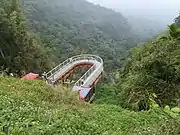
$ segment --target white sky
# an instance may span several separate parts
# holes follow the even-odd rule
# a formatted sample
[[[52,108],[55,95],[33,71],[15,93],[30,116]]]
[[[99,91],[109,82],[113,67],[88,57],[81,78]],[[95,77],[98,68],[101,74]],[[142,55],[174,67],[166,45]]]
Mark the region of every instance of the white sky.
[[[164,17],[164,19],[170,19],[170,20],[176,16],[177,16],[179,11],[180,11],[180,0],[87,0],[94,3],[99,4],[106,7],[116,9],[114,10],[119,11],[123,13],[124,14],[129,15],[133,15],[148,16],[153,16],[157,19],[159,16],[160,18]]]
[[[100,4],[110,7],[119,8],[132,8],[137,9],[135,8],[146,9],[178,9],[180,6],[180,0],[87,0],[89,1]]]

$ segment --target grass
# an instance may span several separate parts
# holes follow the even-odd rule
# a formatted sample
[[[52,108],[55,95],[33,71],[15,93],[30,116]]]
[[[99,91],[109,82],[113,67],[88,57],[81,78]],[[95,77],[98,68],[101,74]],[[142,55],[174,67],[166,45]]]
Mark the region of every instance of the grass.
[[[44,82],[40,81],[21,81],[17,79],[5,77],[0,76],[0,135],[12,134],[13,135],[81,135],[178,135],[180,131],[177,131],[180,129],[178,124],[171,118],[166,115],[158,109],[148,111],[136,112],[124,109],[115,105],[101,104],[88,104],[78,100],[77,93],[71,92],[71,88],[66,88],[62,86],[56,89],[46,86]]]

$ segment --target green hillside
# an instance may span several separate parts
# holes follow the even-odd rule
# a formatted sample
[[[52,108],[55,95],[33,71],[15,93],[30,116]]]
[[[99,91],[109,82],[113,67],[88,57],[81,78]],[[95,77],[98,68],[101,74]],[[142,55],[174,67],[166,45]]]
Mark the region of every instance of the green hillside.
[[[29,30],[27,26],[26,19],[18,3],[18,1],[14,0],[13,1],[9,0],[1,0],[0,3],[0,70],[4,70],[8,67],[9,72],[18,73],[16,74],[21,74],[24,72],[30,72],[30,71],[42,73],[44,69],[45,70],[49,70],[53,67],[54,55],[51,48],[47,47],[45,43],[43,44],[41,40],[37,34]]]
[[[159,135],[164,135],[177,134],[178,124],[176,124],[177,118],[174,120],[160,110],[158,109],[154,109],[144,112],[136,112],[130,111],[114,105],[91,105],[81,102],[77,100],[77,95],[66,88],[61,87],[57,89],[53,89],[45,85],[45,83],[40,81],[19,81],[21,80],[0,76],[0,104],[1,102],[0,111],[0,134],[8,132],[13,135],[44,134],[52,135],[56,134],[63,135],[87,135],[91,134],[95,135],[99,134],[110,135],[108,134],[118,135],[123,134],[132,135],[150,135],[154,134]]]
[[[91,4],[84,0],[50,0],[21,0],[21,4],[28,18],[29,25],[30,29],[36,32],[40,33],[44,43],[48,44],[49,47],[54,47],[55,51],[54,52],[58,58],[58,62],[67,59],[68,57],[82,53],[86,53],[95,54],[101,56],[104,60],[106,69],[116,69],[122,67],[122,61],[119,60],[124,57],[127,53],[128,49],[135,46],[138,41],[136,41],[136,35],[132,31],[132,29],[126,18],[119,13],[117,13],[112,10],[102,7]]]

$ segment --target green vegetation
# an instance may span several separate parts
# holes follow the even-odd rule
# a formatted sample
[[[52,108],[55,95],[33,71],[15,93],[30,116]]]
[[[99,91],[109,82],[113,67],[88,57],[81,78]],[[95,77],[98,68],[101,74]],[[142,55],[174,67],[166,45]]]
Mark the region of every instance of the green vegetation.
[[[2,0],[0,7],[2,11],[1,17],[2,21],[1,26],[1,33],[0,56],[3,56],[0,60],[0,65],[3,65],[3,69],[7,68],[11,69],[13,73],[17,71],[34,72],[42,73],[43,71],[47,71],[53,66],[74,55],[85,53],[96,54],[102,57],[105,63],[105,69],[107,70],[112,69],[107,73],[109,81],[112,77],[111,74],[117,69],[121,69],[125,57],[128,53],[129,49],[135,46],[141,41],[145,41],[147,39],[138,36],[125,17],[120,14],[109,9],[91,4],[84,0],[61,0],[61,3],[57,0],[20,0],[21,8],[17,0]],[[24,14],[27,14],[27,24]],[[20,9],[22,8],[24,12]]]
[[[178,39],[180,36],[180,29],[177,24],[173,23],[175,24],[171,24],[169,27],[169,33],[171,38],[173,38]]]
[[[179,130],[177,122],[178,117],[176,116],[172,118],[159,109],[154,109],[147,111],[143,112],[137,112],[129,111],[120,107],[112,105],[91,105],[78,101],[77,97],[75,93],[71,93],[67,88],[63,88],[53,89],[45,85],[45,83],[40,81],[21,81],[17,79],[9,78],[0,76],[0,104],[1,102],[0,111],[0,126],[2,130],[0,132],[3,135],[3,132],[8,132],[13,135],[34,134],[46,134],[50,135],[55,134],[71,135],[76,134],[76,135],[103,134],[107,135],[111,134],[116,135],[124,134],[131,135],[150,135],[154,134],[159,135],[168,135],[172,134],[177,135]]]
[[[31,71],[38,72],[43,72],[42,69],[45,70],[50,69],[52,65],[52,61],[51,63],[52,58],[51,49],[48,48],[43,45],[38,37],[38,36],[31,32],[29,32],[27,27],[25,18],[20,9],[17,0],[1,0],[0,3],[0,65],[1,65],[3,69],[7,68],[11,69],[11,72]]]
[[[153,106],[158,106],[164,107],[168,105],[172,107],[179,106],[180,100],[180,67],[179,69],[180,53],[179,28],[175,24],[169,25],[169,33],[166,37],[158,38],[150,41],[145,44],[144,45],[133,49],[126,60],[124,70],[120,73],[119,77],[116,82],[116,84],[110,85],[105,85],[101,88],[105,92],[101,93],[98,93],[96,97],[97,103],[107,102],[104,99],[108,99],[117,105],[121,105],[121,106],[136,110],[147,110]],[[107,94],[109,96],[104,96]]]
[[[175,21],[176,25],[180,27],[180,13],[179,16],[175,18]]]
[[[130,48],[135,46],[138,41],[135,34],[132,32],[132,28],[128,23],[127,19],[120,14],[115,12],[112,10],[91,4],[84,0],[50,0],[21,0],[21,4],[28,18],[29,26],[34,32],[40,33],[41,37],[48,47],[55,49],[54,52],[58,58],[58,63],[74,55],[84,53],[95,54],[101,56],[104,60],[105,64],[105,69],[109,70],[110,68],[113,71],[123,66],[121,58],[125,57],[129,49]]]
[[[179,89],[180,88],[179,81],[180,78],[179,73],[180,72],[179,67],[179,54],[180,50],[179,41],[175,40],[156,40],[150,41],[145,45],[143,47],[137,48],[133,50],[131,56],[127,59],[127,63],[124,71],[120,80],[119,88],[120,86],[124,92],[128,95],[127,102],[128,105],[131,104],[135,107],[143,105],[146,109],[150,106],[152,97],[155,100],[161,105],[171,105],[173,106],[178,105],[180,96]]]
[[[105,8],[91,4],[83,0],[20,0],[21,5],[28,18],[28,25],[17,0],[0,0],[0,63],[2,70],[9,68],[13,72],[34,72],[42,73],[44,71],[48,70],[58,62],[63,60],[73,55],[84,53],[96,54],[100,56],[104,59],[105,71],[108,71],[107,78],[109,83],[97,86],[96,98],[93,104],[89,104],[79,101],[77,93],[72,92],[71,88],[60,86],[54,89],[47,85],[42,81],[22,81],[16,78],[11,78],[1,75],[0,78],[0,135],[42,134],[83,135],[95,134],[114,135],[153,135],[176,135],[180,134],[180,47],[180,33],[179,16],[175,20],[175,24],[169,25],[168,30],[156,39],[150,41],[133,49],[126,60],[124,67],[122,66],[123,62],[123,57],[126,56],[128,51],[138,43],[143,40],[136,37],[126,19],[121,14]],[[84,72],[83,69],[80,73],[77,69],[78,75]],[[76,74],[73,78],[78,78]]]

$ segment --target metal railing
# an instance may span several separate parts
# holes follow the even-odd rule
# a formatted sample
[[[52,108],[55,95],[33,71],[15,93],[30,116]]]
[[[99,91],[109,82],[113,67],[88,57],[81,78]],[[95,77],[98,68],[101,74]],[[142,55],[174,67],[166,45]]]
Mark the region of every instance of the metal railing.
[[[84,54],[82,55],[78,55],[70,58],[66,60],[62,63],[57,66],[47,73],[46,76],[47,80],[53,79],[54,80],[55,78],[52,78],[56,75],[56,74],[67,66],[76,62],[85,60],[89,61],[93,63],[93,66],[78,80],[75,84],[76,86],[80,86],[81,84],[81,80],[86,80],[94,71],[94,75],[96,72],[97,74],[99,70],[103,70],[103,61],[100,57],[95,55]]]

